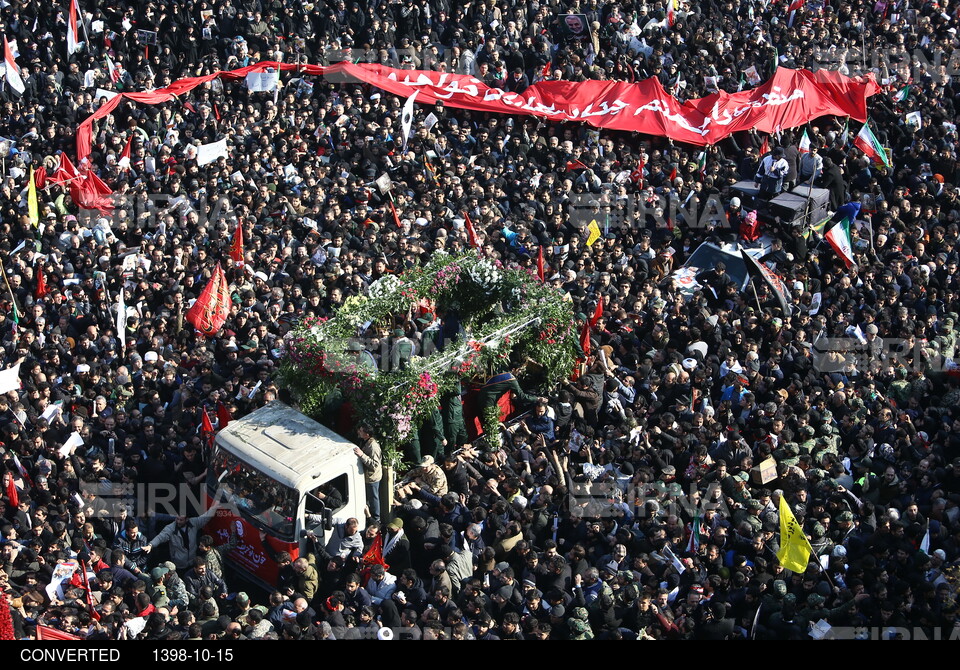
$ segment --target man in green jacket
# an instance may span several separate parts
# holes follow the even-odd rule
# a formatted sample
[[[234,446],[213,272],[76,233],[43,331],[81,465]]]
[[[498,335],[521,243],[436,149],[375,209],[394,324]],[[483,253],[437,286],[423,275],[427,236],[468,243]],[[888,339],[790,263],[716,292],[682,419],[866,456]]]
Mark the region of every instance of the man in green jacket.
[[[477,397],[478,415],[483,416],[485,409],[496,405],[501,396],[507,392],[511,392],[520,403],[531,404],[537,401],[539,397],[525,393],[514,375],[510,370],[493,376],[488,379],[478,392]]]

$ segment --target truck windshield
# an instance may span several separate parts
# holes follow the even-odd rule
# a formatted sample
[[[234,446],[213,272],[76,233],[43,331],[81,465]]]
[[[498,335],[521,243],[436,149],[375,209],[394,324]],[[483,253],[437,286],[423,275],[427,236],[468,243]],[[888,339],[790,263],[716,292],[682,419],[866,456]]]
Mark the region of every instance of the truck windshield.
[[[231,501],[236,509],[246,520],[279,539],[291,542],[295,540],[295,521],[299,499],[296,491],[280,483],[254,468],[227,451],[217,447],[208,479],[208,494],[216,499],[218,488],[224,492],[219,495],[226,501]]]

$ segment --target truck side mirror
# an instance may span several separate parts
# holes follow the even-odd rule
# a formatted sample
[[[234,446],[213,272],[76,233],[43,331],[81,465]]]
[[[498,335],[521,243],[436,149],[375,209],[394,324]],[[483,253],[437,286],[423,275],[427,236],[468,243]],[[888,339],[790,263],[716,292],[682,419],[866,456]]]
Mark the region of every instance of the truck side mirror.
[[[323,526],[326,531],[332,531],[334,526],[333,521],[333,511],[327,507],[323,512]]]

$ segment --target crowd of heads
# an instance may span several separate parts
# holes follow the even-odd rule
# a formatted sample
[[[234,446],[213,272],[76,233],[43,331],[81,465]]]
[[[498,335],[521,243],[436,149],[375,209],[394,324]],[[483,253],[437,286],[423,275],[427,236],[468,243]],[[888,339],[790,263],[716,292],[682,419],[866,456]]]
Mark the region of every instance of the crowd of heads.
[[[807,638],[820,620],[844,631],[953,630],[957,611],[956,563],[960,557],[960,387],[951,366],[959,303],[956,96],[948,55],[958,45],[955,9],[935,2],[808,2],[788,21],[783,2],[682,2],[671,27],[664,2],[372,2],[192,1],[80,5],[83,49],[66,56],[67,5],[15,1],[0,10],[4,34],[17,45],[26,91],[3,90],[3,136],[13,141],[3,161],[0,326],[3,369],[19,363],[20,389],[0,395],[2,579],[18,636],[32,637],[40,624],[89,638],[343,638],[395,629],[407,636],[495,639]],[[387,527],[359,522],[333,547],[314,542],[315,562],[276,555],[282,581],[268,594],[241,591],[228,554],[188,518],[168,518],[99,494],[155,482],[202,489],[210,450],[199,428],[202,410],[240,416],[284,394],[277,384],[284,334],[304,316],[329,316],[373,282],[443,252],[467,251],[466,211],[486,256],[532,268],[542,247],[548,281],[569,295],[581,322],[604,302],[579,379],[545,390],[495,449],[456,451],[456,441],[437,447]],[[847,118],[819,118],[805,129],[819,158],[813,183],[828,190],[831,210],[851,200],[865,205],[852,231],[853,267],[807,227],[762,220],[763,260],[786,284],[791,308],[786,314],[768,286],[755,278],[746,290],[717,266],[690,295],[673,274],[702,242],[737,243],[746,212],[734,183],[754,180],[765,140],[789,161],[788,186],[800,182],[799,133],[739,133],[706,152],[659,138],[431,105],[418,107],[406,152],[399,132],[402,99],[359,82],[283,73],[279,92],[250,92],[243,81],[217,80],[159,106],[124,101],[95,127],[88,164],[117,194],[112,213],[79,210],[65,185],[39,191],[39,226],[30,222],[26,186],[31,167],[53,173],[60,153],[75,157],[75,129],[112,94],[161,88],[179,79],[260,62],[327,63],[343,59],[466,74],[515,92],[540,79],[638,81],[653,76],[681,100],[707,95],[709,86],[735,93],[752,66],[764,80],[778,67],[837,67],[849,74],[873,72],[885,90],[868,101],[871,128],[891,153],[893,168],[877,167],[854,146]],[[217,337],[198,335],[184,317],[220,262],[226,270],[233,304]],[[784,499],[814,547],[807,570],[788,571],[780,564],[780,501]],[[575,210],[586,199],[603,224],[641,200],[653,213],[615,224],[591,247]],[[661,224],[658,211],[693,195],[723,203],[716,216]],[[47,591],[58,564],[80,557],[92,578]],[[379,531],[395,542],[384,570],[359,563]],[[230,155],[199,167],[195,147],[227,137]],[[418,348],[427,324],[399,318],[394,326]],[[243,266],[227,259],[238,225],[246,241]],[[817,349],[816,341],[856,341],[857,352]],[[372,183],[386,172],[394,185],[389,196]],[[148,543],[164,532],[173,538],[153,551]]]

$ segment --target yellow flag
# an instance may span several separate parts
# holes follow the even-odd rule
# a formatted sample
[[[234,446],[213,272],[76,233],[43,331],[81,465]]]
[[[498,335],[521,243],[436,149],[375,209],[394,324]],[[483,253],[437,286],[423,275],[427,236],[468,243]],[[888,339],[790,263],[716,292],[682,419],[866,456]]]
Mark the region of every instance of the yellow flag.
[[[589,223],[588,228],[589,234],[586,243],[587,246],[590,247],[599,239],[601,235],[599,225],[595,219]]]
[[[32,166],[29,173],[28,196],[28,216],[30,223],[34,226],[38,226],[39,222],[39,211],[36,184],[34,178],[34,169]]]
[[[779,507],[780,527],[780,549],[777,556],[784,568],[799,573],[804,573],[807,568],[812,548],[804,533],[800,524],[798,523],[784,497],[781,495]]]

